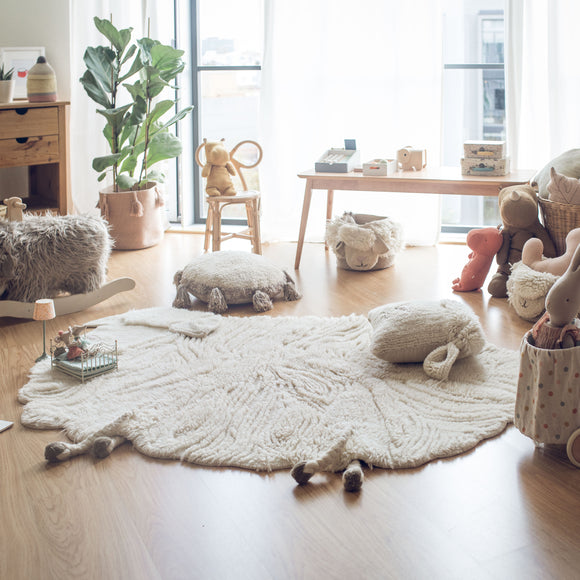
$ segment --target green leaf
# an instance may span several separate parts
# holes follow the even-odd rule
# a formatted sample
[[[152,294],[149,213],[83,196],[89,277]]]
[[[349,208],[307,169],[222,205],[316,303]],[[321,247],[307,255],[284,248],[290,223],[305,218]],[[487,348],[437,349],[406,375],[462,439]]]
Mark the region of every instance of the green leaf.
[[[151,140],[147,158],[147,166],[148,168],[161,161],[174,158],[180,155],[182,151],[182,145],[179,139],[175,135],[165,132],[157,133]]]
[[[174,100],[164,100],[162,101],[158,101],[150,113],[150,122],[153,123],[155,122],[166,113],[174,106]]]
[[[133,106],[129,104],[113,109],[98,109],[96,112],[104,116],[107,120],[110,125],[114,127],[122,125],[124,119],[128,110]]]
[[[135,183],[137,183],[137,179],[134,178],[129,175],[125,174],[118,175],[117,182],[120,188],[128,190],[132,188]]]
[[[107,38],[115,48],[119,54],[122,54],[130,41],[133,28],[119,30],[108,20],[95,17],[94,20],[95,25],[99,32]]]
[[[141,70],[144,66],[139,53],[135,57],[127,73],[119,77],[119,83],[121,83],[127,79],[131,77]],[[132,56],[135,52],[137,48],[135,45],[132,45],[128,54]],[[125,58],[122,64],[123,64],[129,59]]]
[[[164,183],[166,176],[162,171],[155,169],[153,170],[148,172],[144,182],[147,182],[152,181],[160,183]]]
[[[120,168],[120,173],[127,173],[133,177],[137,164],[138,160],[138,155],[130,154],[124,161]]]
[[[83,86],[89,97],[98,104],[106,108],[111,108],[112,104],[109,98],[109,94],[103,89],[101,85],[96,79],[91,71],[87,70],[80,79],[80,82]]]
[[[112,83],[116,83],[117,72],[114,65],[115,61],[115,53],[108,47],[99,46],[97,47],[88,47],[84,54],[83,59],[87,68],[94,76],[104,88],[107,92],[111,92],[112,88]]]
[[[153,46],[151,50],[152,66],[156,69],[163,80],[167,82],[173,79],[181,72],[182,72],[185,66],[181,58],[184,54],[184,50],[179,50],[167,45],[160,45]]]
[[[122,155],[120,152],[115,154],[111,154],[93,159],[92,166],[95,171],[101,172],[108,168],[113,166],[121,159]]]
[[[102,182],[105,178],[107,174],[107,172],[104,172],[100,174],[97,179],[98,182]]]

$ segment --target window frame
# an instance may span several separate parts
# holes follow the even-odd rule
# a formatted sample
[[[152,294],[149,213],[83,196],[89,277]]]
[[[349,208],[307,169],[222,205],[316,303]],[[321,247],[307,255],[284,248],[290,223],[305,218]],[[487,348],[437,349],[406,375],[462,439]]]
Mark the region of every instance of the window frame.
[[[193,175],[193,224],[206,224],[206,219],[203,215],[204,190],[201,175],[201,171],[195,160],[195,152],[202,141],[200,131],[203,112],[201,105],[201,75],[205,72],[241,71],[263,70],[261,65],[200,65],[201,52],[200,48],[199,7],[200,0],[191,0],[191,55],[192,63],[191,86],[193,110],[192,119],[193,154],[192,163],[194,168]],[[222,224],[247,226],[247,219],[223,218]]]

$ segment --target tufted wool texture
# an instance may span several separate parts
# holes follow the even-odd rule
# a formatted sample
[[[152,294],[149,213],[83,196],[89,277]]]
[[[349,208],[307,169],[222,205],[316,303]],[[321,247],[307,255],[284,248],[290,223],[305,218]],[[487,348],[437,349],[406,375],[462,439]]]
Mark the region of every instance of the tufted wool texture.
[[[533,269],[519,261],[512,266],[511,273],[507,283],[508,302],[520,317],[526,320],[532,321],[536,320],[541,316],[545,309],[545,300],[548,292],[559,277],[549,272],[539,272]]]
[[[513,419],[519,354],[487,344],[478,356],[462,359],[454,365],[447,382],[427,378],[420,364],[397,365],[380,360],[370,352],[372,328],[366,317],[356,315],[334,318],[313,317],[224,317],[210,313],[157,307],[103,319],[91,334],[94,340],[119,339],[119,370],[82,383],[50,369],[49,361],[38,362],[32,369],[29,382],[19,391],[19,401],[24,404],[21,420],[25,426],[41,429],[62,429],[74,443],[60,442],[47,448],[47,459],[57,461],[90,451],[101,458],[124,440],[130,440],[135,448],[147,456],[176,459],[208,466],[235,466],[257,470],[277,470],[316,458],[326,459],[318,466],[329,472],[343,470],[356,459],[376,467],[395,468],[418,466],[433,459],[458,454],[501,432]]]
[[[261,255],[238,251],[217,251],[195,257],[181,270],[174,275],[174,283],[177,289],[173,307],[189,309],[193,306],[190,294],[208,304],[208,310],[218,314],[224,314],[228,309],[228,305],[252,303],[256,312],[263,312],[273,308],[272,299],[282,298],[288,301],[301,299],[301,294],[296,288],[294,280],[288,272],[272,263]]]
[[[82,294],[98,289],[106,280],[106,269],[112,246],[112,241],[105,222],[98,217],[72,215],[63,216],[43,215],[25,215],[22,221],[0,221],[0,295],[1,299],[31,302],[43,298],[55,297],[61,293]]]
[[[424,371],[431,377],[437,379],[446,379],[456,360],[479,353],[485,344],[485,338],[478,319],[470,308],[460,301],[448,299],[437,301],[412,301],[393,303],[373,309],[369,313],[369,318],[374,330],[371,349],[376,356],[387,361],[397,363],[422,362]]]

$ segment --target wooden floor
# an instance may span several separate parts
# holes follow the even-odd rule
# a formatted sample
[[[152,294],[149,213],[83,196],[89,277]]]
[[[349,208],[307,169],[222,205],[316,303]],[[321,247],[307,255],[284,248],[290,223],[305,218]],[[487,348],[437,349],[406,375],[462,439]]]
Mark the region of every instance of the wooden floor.
[[[383,578],[408,579],[571,579],[580,577],[580,474],[559,451],[535,449],[533,443],[512,427],[466,454],[408,470],[368,472],[361,494],[344,493],[339,475],[316,475],[308,486],[297,487],[287,470],[264,475],[236,469],[212,469],[147,458],[125,444],[104,461],[82,456],[60,465],[47,465],[43,459],[44,445],[64,437],[60,432],[28,430],[19,425],[18,389],[27,381],[27,372],[42,349],[42,328],[39,322],[0,318],[0,418],[15,421],[15,426],[0,435],[0,578],[8,580],[62,579],[302,579]],[[297,281],[305,296],[299,302],[277,303],[270,315],[337,315],[367,312],[370,308],[392,301],[453,297],[466,302],[479,316],[490,342],[515,350],[528,326],[506,303],[481,292],[453,295],[450,281],[461,271],[469,251],[462,245],[406,249],[389,270],[359,273],[337,270],[335,260],[321,245],[306,244]],[[138,286],[80,314],[59,317],[47,324],[48,337],[72,323],[81,323],[130,309],[171,304],[175,292],[172,282],[174,272],[202,250],[202,236],[169,233],[161,246],[136,252],[115,252],[110,263],[110,278],[131,275]],[[292,269],[296,244],[276,244],[264,247],[265,256],[283,266]],[[238,307],[232,315],[253,314],[248,307]]]

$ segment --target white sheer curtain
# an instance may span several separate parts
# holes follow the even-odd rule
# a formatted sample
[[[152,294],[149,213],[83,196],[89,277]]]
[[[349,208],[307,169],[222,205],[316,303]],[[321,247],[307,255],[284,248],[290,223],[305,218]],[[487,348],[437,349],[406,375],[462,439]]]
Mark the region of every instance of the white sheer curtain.
[[[511,157],[515,167],[522,168],[540,169],[551,159],[566,150],[580,146],[580,108],[577,103],[580,92],[580,68],[578,62],[578,25],[580,21],[580,3],[576,0],[506,0],[506,80],[508,139]]]
[[[360,0],[279,0],[265,2],[265,52],[262,70],[261,133],[265,153],[261,171],[263,208],[262,227],[266,239],[297,239],[305,183],[297,177],[297,172],[313,167],[316,159],[329,147],[344,147],[344,138],[356,139],[362,162],[375,158],[393,157],[397,149],[409,145],[426,148],[428,165],[439,164],[441,125],[442,44],[441,40],[442,2],[435,0]],[[335,192],[334,215],[346,210],[392,216],[404,225],[407,243],[431,244],[436,241],[440,227],[439,196],[429,195],[351,193]],[[323,240],[326,195],[314,192],[306,237],[311,240]]]
[[[98,200],[98,192],[102,185],[97,182],[97,174],[92,168],[92,158],[108,153],[105,140],[102,134],[104,119],[94,111],[100,107],[88,97],[79,81],[85,70],[83,56],[87,46],[95,46],[107,43],[106,39],[96,30],[93,20],[95,16],[107,19],[111,17],[117,29],[133,27],[133,39],[147,35],[150,20],[150,31],[152,36],[165,43],[171,43],[174,28],[173,7],[159,7],[160,2],[153,0],[85,0],[71,2],[71,28],[72,32],[71,63],[72,80],[71,85],[71,188],[75,210],[80,213],[87,213],[93,211]]]

